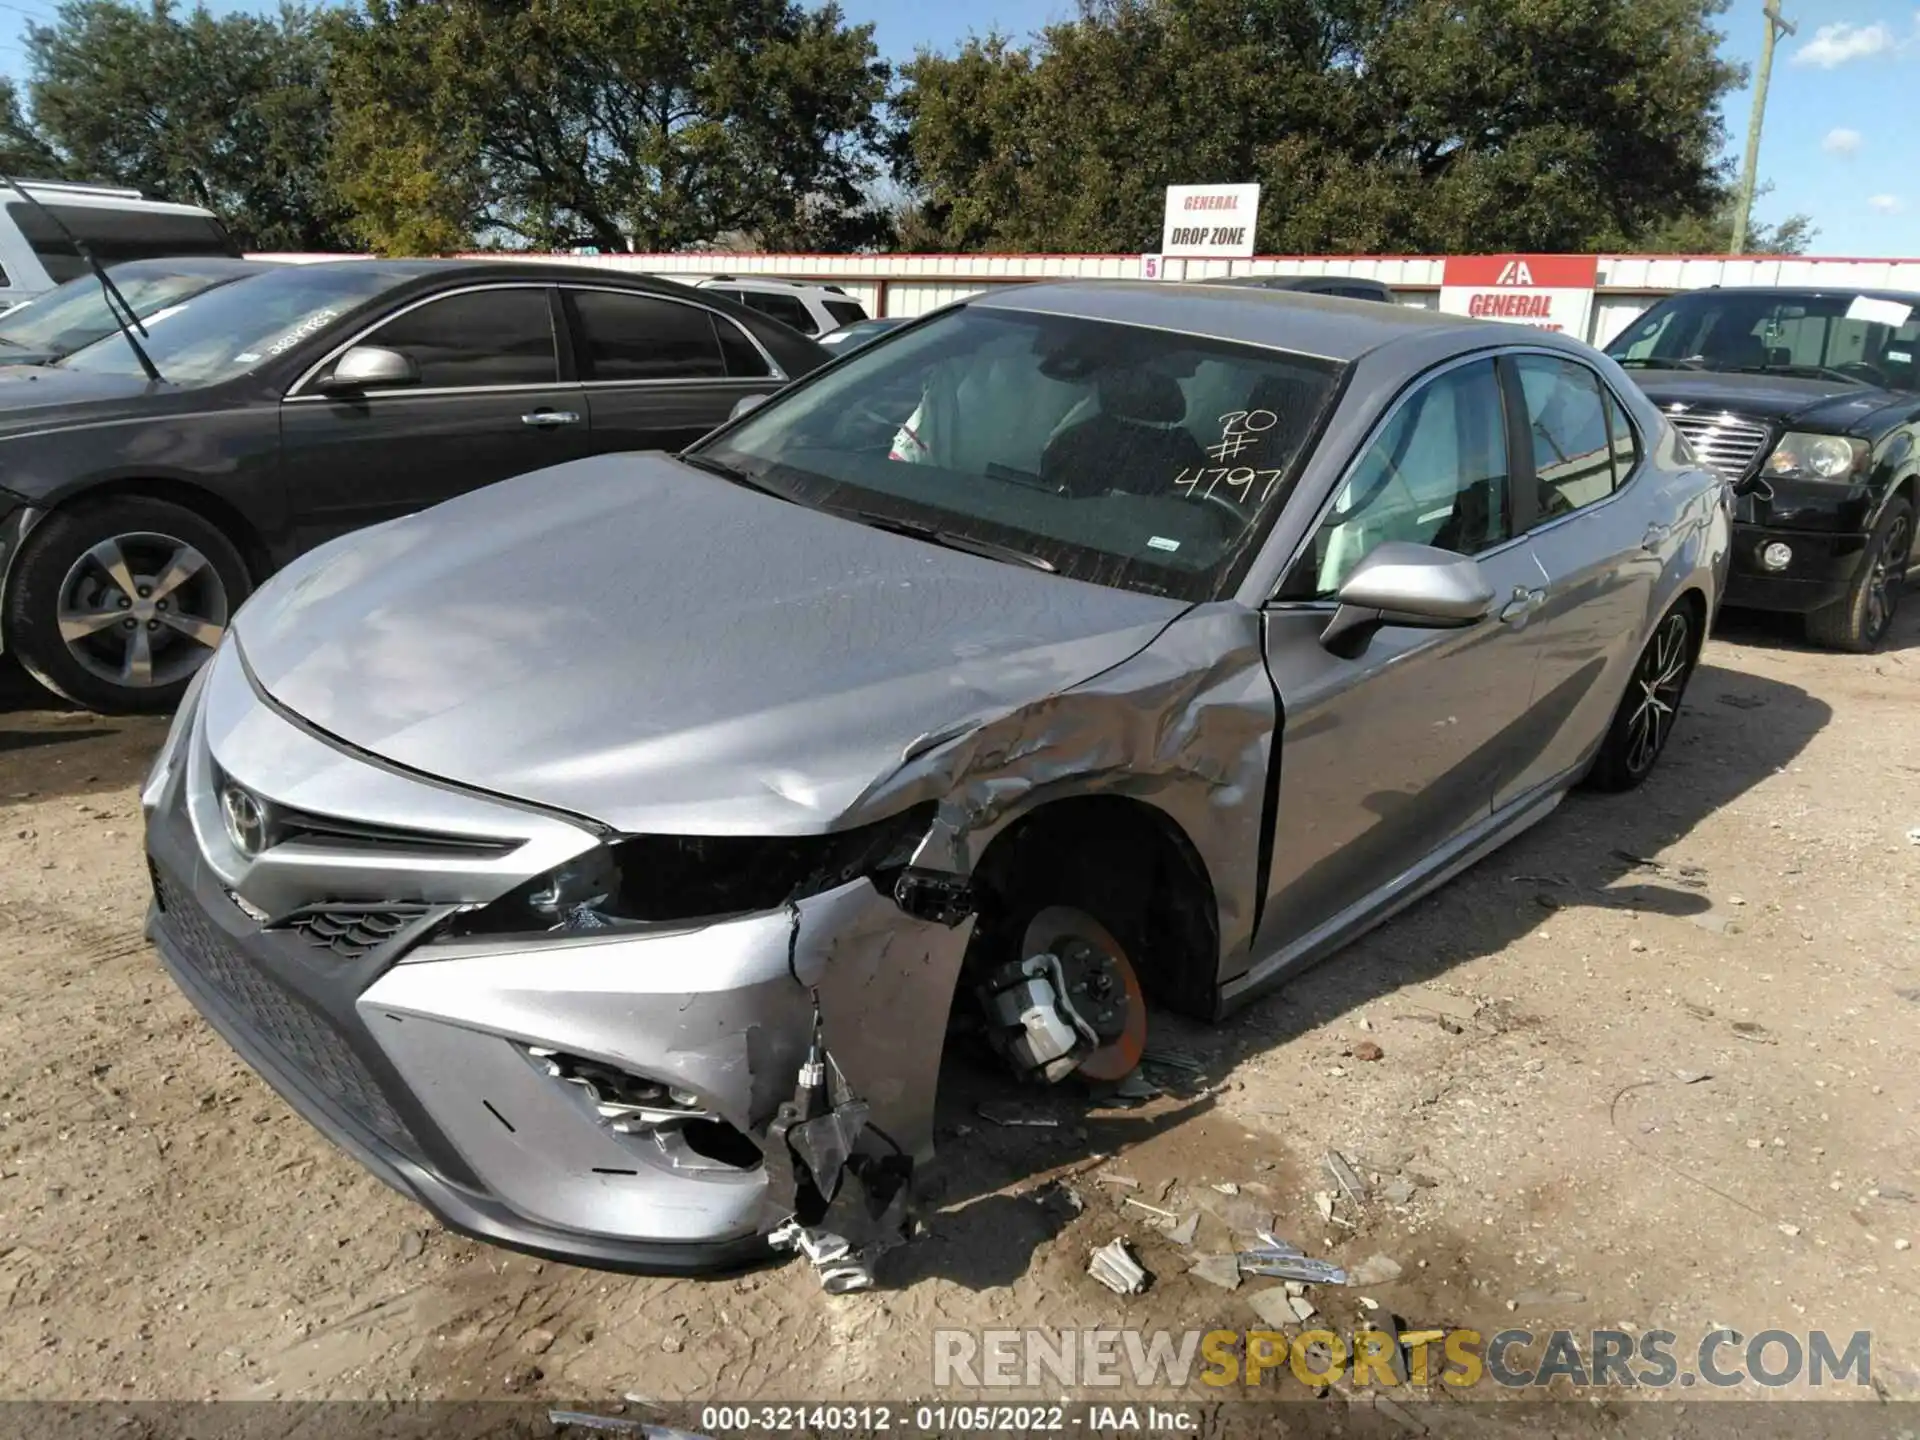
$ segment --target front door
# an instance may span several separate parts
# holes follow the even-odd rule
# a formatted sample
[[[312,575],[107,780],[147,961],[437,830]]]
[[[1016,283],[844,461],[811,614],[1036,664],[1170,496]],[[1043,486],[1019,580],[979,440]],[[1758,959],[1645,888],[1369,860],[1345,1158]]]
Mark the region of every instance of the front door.
[[[417,383],[347,395],[323,395],[309,383],[281,404],[283,471],[300,550],[351,530],[431,506],[466,491],[588,453],[588,419],[579,384],[561,377],[549,292],[543,285],[517,284],[465,290],[415,303],[356,339],[358,343],[394,349],[413,360],[419,372]]]
[[[697,302],[604,288],[566,286],[563,290],[568,325],[590,417],[589,447],[595,452],[684,449],[729,418],[739,399],[769,395],[782,381],[774,377],[767,357],[735,322]]]
[[[1477,360],[1445,370],[1406,395],[1348,477],[1265,617],[1268,664],[1284,714],[1270,881],[1256,951],[1280,954],[1383,903],[1429,859],[1489,816],[1499,779],[1522,765],[1535,661],[1527,628],[1544,577],[1526,539],[1515,537],[1503,392],[1492,360]],[[1424,543],[1475,557],[1496,595],[1493,615],[1465,629],[1383,628],[1357,658],[1342,659],[1319,644],[1341,582],[1373,547],[1388,540]]]

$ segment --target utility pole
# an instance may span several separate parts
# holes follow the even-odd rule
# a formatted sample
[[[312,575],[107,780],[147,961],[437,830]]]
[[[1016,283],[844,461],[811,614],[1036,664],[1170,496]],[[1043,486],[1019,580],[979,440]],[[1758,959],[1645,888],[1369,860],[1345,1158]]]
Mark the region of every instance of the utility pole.
[[[1744,163],[1739,189],[1730,255],[1741,255],[1746,248],[1751,208],[1754,202],[1757,173],[1757,162],[1775,45],[1780,34],[1791,36],[1796,34],[1797,26],[1782,17],[1779,0],[1765,0],[1763,11],[1767,24],[1756,80]]]

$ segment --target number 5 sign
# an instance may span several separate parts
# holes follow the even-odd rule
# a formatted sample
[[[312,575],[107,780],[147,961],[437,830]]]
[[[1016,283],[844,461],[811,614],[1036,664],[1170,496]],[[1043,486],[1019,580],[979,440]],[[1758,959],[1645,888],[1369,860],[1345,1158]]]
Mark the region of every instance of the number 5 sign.
[[[1143,253],[1140,257],[1140,278],[1146,280],[1157,280],[1163,278],[1164,262],[1163,256],[1157,253]]]

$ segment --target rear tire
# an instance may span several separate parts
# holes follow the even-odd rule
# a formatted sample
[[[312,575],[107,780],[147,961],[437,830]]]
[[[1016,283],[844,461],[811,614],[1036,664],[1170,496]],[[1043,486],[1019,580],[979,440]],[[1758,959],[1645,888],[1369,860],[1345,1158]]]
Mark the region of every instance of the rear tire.
[[[123,494],[52,512],[31,533],[19,556],[3,616],[9,648],[40,684],[74,704],[101,713],[165,713],[175,708],[193,675],[215,650],[231,617],[251,588],[249,573],[237,548],[219,528],[185,506]]]
[[[1902,497],[1888,503],[1873,533],[1852,586],[1843,600],[1805,615],[1807,639],[1821,647],[1853,653],[1871,653],[1883,642],[1896,614],[1910,562],[1914,536],[1912,506]]]
[[[1699,623],[1693,606],[1684,600],[1671,608],[1656,626],[1634,667],[1628,686],[1588,776],[1587,785],[1598,790],[1618,793],[1635,788],[1650,775],[1669,739],[1700,645]]]

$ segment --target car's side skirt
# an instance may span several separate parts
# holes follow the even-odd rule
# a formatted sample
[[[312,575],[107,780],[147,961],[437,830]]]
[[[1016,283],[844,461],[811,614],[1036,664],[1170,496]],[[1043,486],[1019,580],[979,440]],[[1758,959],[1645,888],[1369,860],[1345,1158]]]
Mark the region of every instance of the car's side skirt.
[[[1217,1016],[1229,1014],[1301,971],[1313,965],[1384,922],[1537,823],[1555,809],[1590,762],[1583,763],[1555,777],[1454,837],[1419,865],[1391,879],[1282,950],[1256,960],[1246,972],[1221,986],[1215,1008]]]

